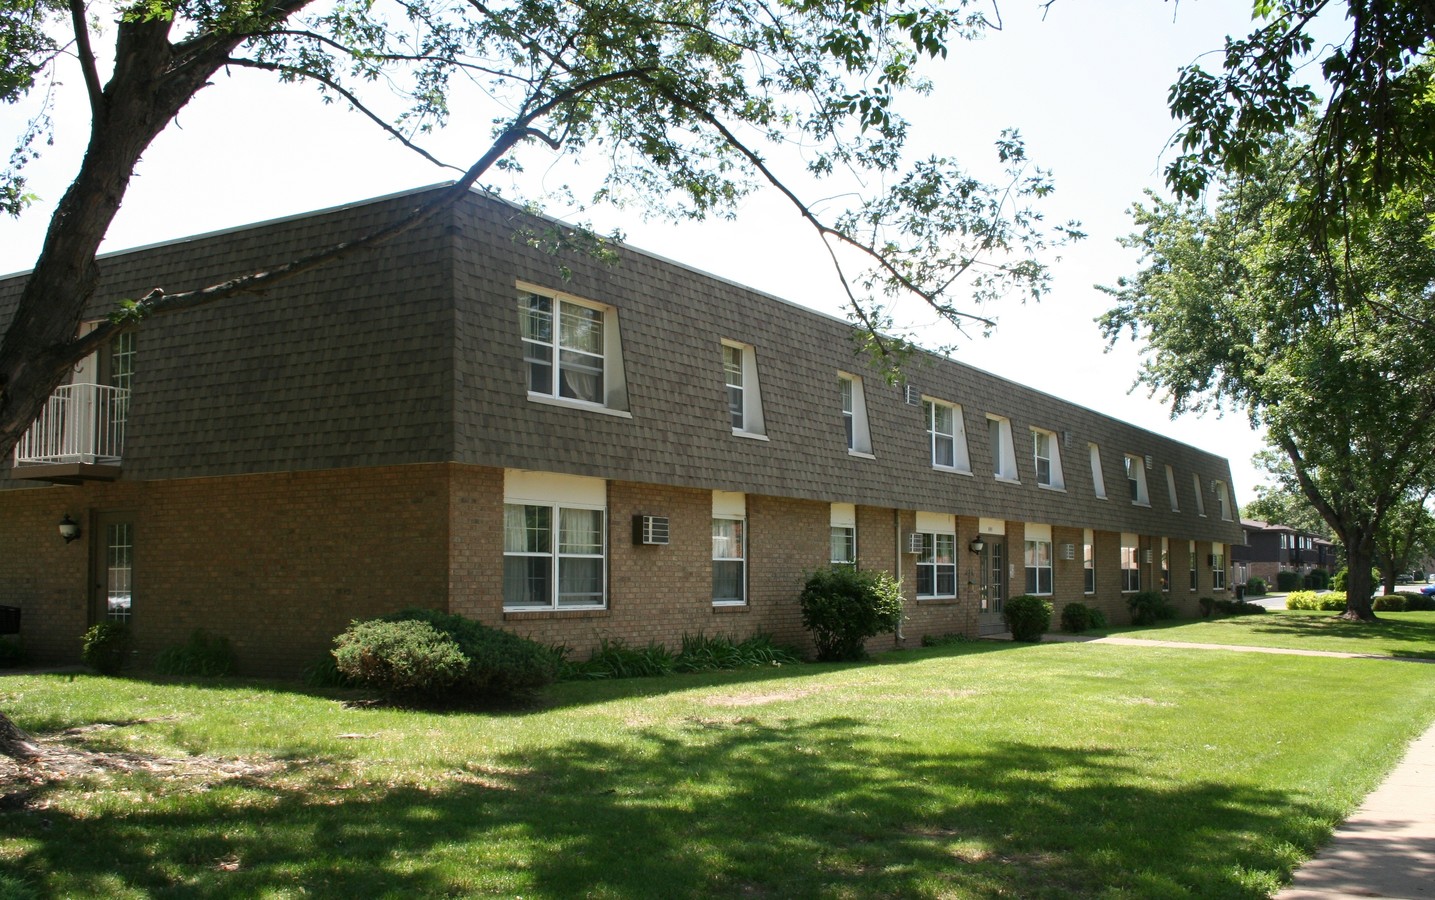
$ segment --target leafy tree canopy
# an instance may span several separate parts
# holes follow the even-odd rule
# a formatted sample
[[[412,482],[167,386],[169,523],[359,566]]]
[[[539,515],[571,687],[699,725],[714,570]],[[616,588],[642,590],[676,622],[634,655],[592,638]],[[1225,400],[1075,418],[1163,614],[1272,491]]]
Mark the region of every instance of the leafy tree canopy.
[[[1313,180],[1302,198],[1307,223],[1318,236],[1331,224],[1340,226],[1352,205],[1376,210],[1390,192],[1431,182],[1435,158],[1435,74],[1427,51],[1435,37],[1435,4],[1420,0],[1253,0],[1254,29],[1245,37],[1227,37],[1218,70],[1210,71],[1198,61],[1183,68],[1169,94],[1170,111],[1182,123],[1174,142],[1181,151],[1166,168],[1167,183],[1178,195],[1192,200],[1225,177],[1263,173],[1267,156],[1291,130],[1309,122],[1309,139],[1303,146],[1313,159],[1304,173]],[[1318,73],[1329,89],[1324,101],[1309,83]]]
[[[1149,200],[1133,210],[1138,231],[1128,242],[1142,253],[1143,269],[1108,291],[1117,302],[1099,321],[1110,341],[1128,334],[1146,345],[1141,381],[1169,396],[1174,411],[1219,407],[1241,409],[1289,459],[1294,477],[1308,500],[1346,545],[1352,574],[1349,615],[1371,619],[1369,574],[1374,540],[1387,514],[1412,488],[1430,481],[1435,430],[1435,334],[1410,322],[1428,319],[1435,300],[1435,254],[1430,238],[1435,195],[1406,188],[1392,194],[1379,211],[1354,215],[1348,234],[1313,253],[1298,210],[1319,181],[1309,176],[1311,135],[1280,142],[1246,177],[1226,179],[1213,210],[1190,201]]]
[[[1242,517],[1290,527],[1329,538],[1331,531],[1329,525],[1311,504],[1301,488],[1290,460],[1283,452],[1269,449],[1256,454],[1252,462],[1272,479],[1273,483],[1255,487],[1256,497],[1241,509]]]

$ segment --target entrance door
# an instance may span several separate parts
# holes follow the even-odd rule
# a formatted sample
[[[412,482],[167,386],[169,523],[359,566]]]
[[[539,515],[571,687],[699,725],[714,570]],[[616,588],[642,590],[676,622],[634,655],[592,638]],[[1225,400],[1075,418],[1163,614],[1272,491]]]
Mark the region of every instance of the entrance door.
[[[130,516],[102,515],[97,518],[92,546],[94,551],[93,569],[94,575],[93,622],[111,621],[131,622],[134,554],[134,524]]]
[[[1003,633],[1007,628],[1003,620],[1003,614],[1006,586],[1006,561],[1003,539],[984,534],[984,546],[979,555],[979,634]]]

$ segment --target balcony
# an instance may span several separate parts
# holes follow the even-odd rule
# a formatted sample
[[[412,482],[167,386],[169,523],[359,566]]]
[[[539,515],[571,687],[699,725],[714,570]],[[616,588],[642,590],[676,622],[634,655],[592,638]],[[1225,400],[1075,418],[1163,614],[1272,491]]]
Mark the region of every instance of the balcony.
[[[74,484],[89,480],[112,480],[119,476],[130,390],[89,383],[63,385],[50,397],[40,415],[16,446],[12,478]]]

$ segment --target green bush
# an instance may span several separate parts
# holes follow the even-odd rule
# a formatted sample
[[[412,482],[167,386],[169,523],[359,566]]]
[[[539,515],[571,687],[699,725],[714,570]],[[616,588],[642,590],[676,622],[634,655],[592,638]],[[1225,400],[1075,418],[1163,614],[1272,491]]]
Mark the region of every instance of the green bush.
[[[1435,611],[1435,597],[1413,593],[1406,593],[1402,595],[1406,598],[1406,611]]]
[[[824,661],[858,660],[866,656],[864,642],[870,637],[894,631],[900,623],[902,615],[902,599],[899,584],[889,573],[872,570],[860,570],[843,565],[818,570],[809,575],[799,599],[803,626],[812,632],[818,659]]]
[[[444,698],[464,678],[469,662],[455,640],[426,622],[418,621],[355,620],[336,640],[333,653],[339,672],[359,685],[379,691],[390,697],[436,699]]]
[[[1267,612],[1266,608],[1258,604],[1248,602],[1244,600],[1237,600],[1229,598],[1221,598],[1213,601],[1215,610],[1223,615],[1239,615],[1262,614]]]
[[[1372,608],[1376,611],[1403,612],[1408,610],[1407,595],[1399,593],[1373,597]]]
[[[332,653],[328,653],[304,667],[301,676],[303,683],[309,687],[322,688],[353,687],[357,686],[341,672]]]
[[[506,631],[490,628],[470,619],[429,609],[411,608],[384,618],[391,621],[423,621],[452,638],[468,661],[467,671],[454,689],[464,698],[510,700],[528,696],[557,680],[560,662],[550,648]]]
[[[1159,620],[1175,618],[1175,611],[1174,607],[1160,591],[1142,591],[1130,596],[1127,601],[1132,615],[1132,623],[1136,625],[1153,625]]]
[[[921,647],[940,647],[974,642],[973,638],[961,633],[945,633],[939,635],[925,634],[921,639]]]
[[[1215,602],[1214,598],[1208,597],[1202,597],[1197,601],[1203,617],[1208,618],[1213,615],[1215,608]]]
[[[88,629],[82,637],[82,659],[84,663],[102,674],[113,675],[121,671],[128,662],[131,643],[130,629],[126,623],[111,621],[105,621],[97,624]]]
[[[1091,608],[1080,602],[1073,602],[1065,605],[1062,610],[1060,620],[1062,630],[1071,633],[1082,633],[1092,628],[1091,619]]]
[[[768,635],[758,634],[740,642],[722,636],[708,637],[700,634],[695,636],[684,634],[681,649],[674,662],[674,671],[690,672],[773,666],[801,662],[800,653],[793,648],[778,644]]]
[[[1279,571],[1276,577],[1277,590],[1283,592],[1295,591],[1301,589],[1301,577],[1300,573],[1293,571]]]
[[[1286,598],[1286,608],[1292,610],[1309,610],[1342,611],[1346,608],[1346,597],[1344,592],[1331,592],[1319,594],[1313,591],[1299,591],[1290,593]]]
[[[1248,579],[1246,583],[1246,594],[1254,596],[1259,596],[1268,593],[1268,586],[1264,579],[1257,576],[1253,576]]]
[[[1090,627],[1095,630],[1105,629],[1108,623],[1104,612],[1097,608],[1093,607],[1089,609],[1090,617]]]
[[[1036,643],[1040,641],[1043,634],[1050,629],[1053,611],[1052,604],[1044,598],[1027,595],[1020,595],[1006,600],[1003,611],[1003,617],[1010,630],[1015,641]]]
[[[1332,591],[1341,592],[1345,592],[1347,588],[1348,570],[1346,567],[1341,567],[1330,580],[1329,587]],[[1371,573],[1371,582],[1372,586],[1379,586],[1382,582],[1382,577],[1378,568],[1372,568]]]
[[[0,668],[10,668],[22,665],[27,661],[27,656],[18,637],[6,636],[0,636]]]
[[[1329,586],[1331,578],[1330,574],[1322,569],[1314,569],[1304,577],[1304,587],[1319,591],[1326,590]]]
[[[232,674],[235,661],[232,648],[227,638],[210,634],[196,628],[185,645],[167,648],[155,658],[155,669],[159,674],[175,676],[193,676],[216,677]]]

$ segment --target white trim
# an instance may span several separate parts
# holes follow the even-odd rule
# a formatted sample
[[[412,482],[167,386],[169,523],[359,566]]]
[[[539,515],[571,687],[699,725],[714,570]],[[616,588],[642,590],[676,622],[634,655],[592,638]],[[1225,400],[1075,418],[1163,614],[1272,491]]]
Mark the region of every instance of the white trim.
[[[979,533],[1004,536],[1006,533],[1005,520],[985,517],[979,518]]]
[[[837,503],[830,503],[830,527],[850,527],[855,528],[857,523],[855,503]]]
[[[633,419],[631,412],[584,401],[546,395],[529,391],[528,400],[534,403],[567,408],[596,413],[620,418]]]
[[[940,533],[955,534],[955,516],[951,514],[921,511],[916,511],[916,531],[922,533]]]
[[[504,469],[504,504],[558,504],[572,507],[605,508],[607,500],[607,483],[603,478],[517,469]]]
[[[712,518],[733,518],[737,519],[746,518],[747,513],[746,504],[746,494],[742,492],[731,492],[716,490],[712,491]]]
[[[1050,524],[1028,523],[1024,523],[1024,540],[1052,542],[1052,527]]]

